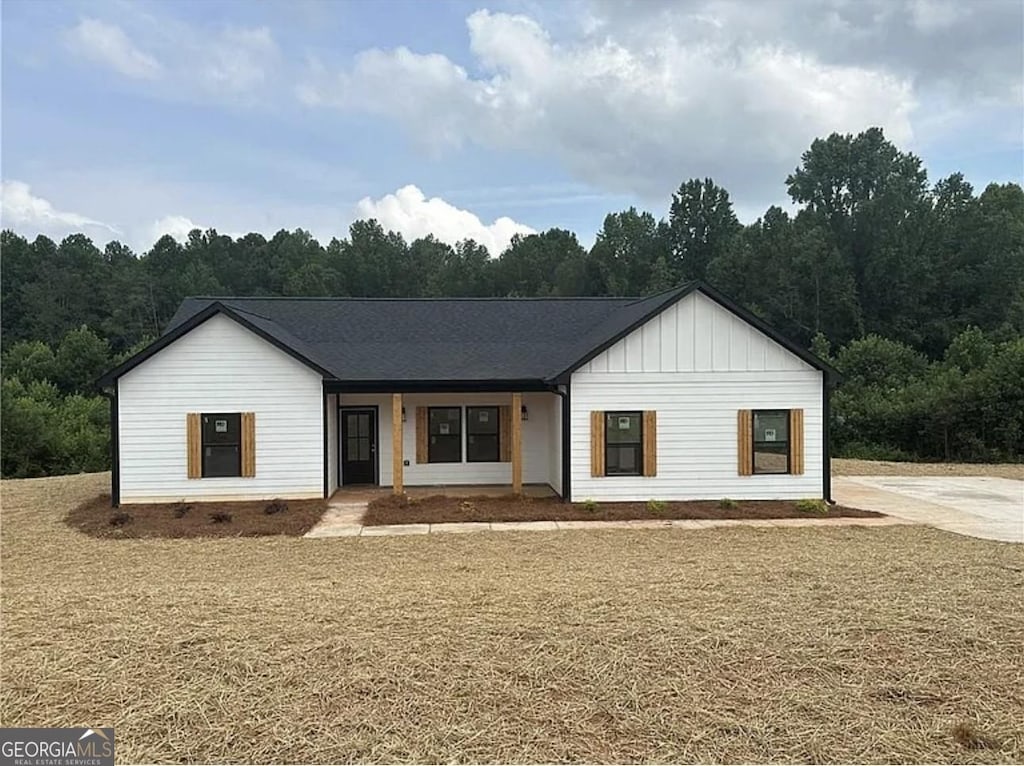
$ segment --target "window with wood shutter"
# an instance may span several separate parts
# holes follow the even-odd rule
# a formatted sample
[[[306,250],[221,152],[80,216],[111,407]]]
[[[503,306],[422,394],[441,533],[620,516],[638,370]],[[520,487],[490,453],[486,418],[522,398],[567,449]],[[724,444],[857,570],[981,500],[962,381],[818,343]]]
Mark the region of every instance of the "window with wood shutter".
[[[639,411],[615,411],[605,413],[605,425],[604,429],[605,449],[604,471],[606,476],[642,476],[644,467],[643,452],[643,413]]]
[[[738,410],[737,439],[738,465],[738,474],[742,476],[753,475],[753,451],[752,410]]]
[[[428,447],[428,463],[463,463],[462,407],[443,406],[445,407],[428,407],[429,442]]]
[[[256,453],[255,440],[255,414],[251,412],[242,412],[241,417],[241,476],[247,478],[255,477],[256,473],[255,457]]]
[[[187,479],[200,479],[202,475],[202,450],[201,427],[201,413],[188,413],[186,418],[187,432]]]
[[[657,475],[657,416],[656,411],[643,411],[643,436],[643,477],[653,477]]]
[[[601,411],[591,411],[591,438],[590,442],[591,452],[591,475],[595,477],[605,476],[605,413]]]
[[[739,410],[738,415],[737,443],[738,453],[738,471],[739,475],[804,474],[804,411],[800,409],[782,409],[778,410]]]
[[[804,409],[793,409],[788,412],[790,416],[789,429],[789,459],[790,473],[801,476],[804,472]]]
[[[498,463],[501,457],[501,427],[499,423],[498,407],[492,406],[488,407],[466,407],[466,463]]]
[[[416,431],[415,435],[416,443],[416,463],[427,463],[429,459],[429,441],[428,408],[420,406],[416,408]]]
[[[499,462],[511,462],[511,406],[502,404],[499,408]]]
[[[753,446],[753,474],[786,474],[790,472],[790,410],[752,410]]]
[[[251,412],[231,413],[188,413],[186,417],[187,478],[194,479],[224,477],[241,477],[250,478],[255,476],[255,414]]]

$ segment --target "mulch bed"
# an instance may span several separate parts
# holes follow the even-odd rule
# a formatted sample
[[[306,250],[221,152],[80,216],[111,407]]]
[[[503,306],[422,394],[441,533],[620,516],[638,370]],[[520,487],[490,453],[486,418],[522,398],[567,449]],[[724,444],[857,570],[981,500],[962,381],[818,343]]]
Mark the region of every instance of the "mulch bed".
[[[110,494],[95,497],[75,508],[63,518],[66,524],[92,537],[121,539],[142,538],[190,538],[209,537],[302,536],[320,520],[327,508],[324,499],[140,504],[112,508]]]
[[[650,504],[643,502],[596,503],[591,506],[583,503],[563,503],[558,497],[534,498],[512,495],[497,497],[452,497],[439,495],[420,498],[388,496],[371,501],[362,523],[369,526],[420,523],[533,521],[602,521],[676,519],[710,520],[715,519],[746,519],[876,517],[883,515],[874,512],[833,505],[823,511],[798,509],[796,501],[685,501]]]

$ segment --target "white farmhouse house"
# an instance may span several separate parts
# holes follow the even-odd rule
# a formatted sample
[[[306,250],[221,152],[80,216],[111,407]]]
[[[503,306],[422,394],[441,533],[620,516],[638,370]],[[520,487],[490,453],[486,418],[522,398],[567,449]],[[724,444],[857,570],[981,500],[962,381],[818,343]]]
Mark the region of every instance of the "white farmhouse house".
[[[502,484],[517,492],[526,484],[548,485],[566,500],[771,499],[830,497],[827,422],[829,385],[832,369],[705,284],[693,283],[647,298],[428,299],[188,298],[157,341],[107,374],[100,381],[112,401],[113,503],[321,497],[352,484],[391,486],[397,494],[407,486]]]

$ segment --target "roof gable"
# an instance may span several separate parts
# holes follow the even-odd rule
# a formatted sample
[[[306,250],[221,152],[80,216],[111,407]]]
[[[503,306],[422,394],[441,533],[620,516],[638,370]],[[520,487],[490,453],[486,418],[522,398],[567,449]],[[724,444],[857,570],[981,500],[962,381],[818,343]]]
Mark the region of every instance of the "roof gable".
[[[582,368],[597,357],[639,330],[657,316],[692,295],[701,294],[725,311],[810,367],[820,370],[831,378],[841,377],[835,369],[808,350],[802,348],[783,336],[762,320],[707,284],[699,281],[694,281],[675,290],[662,301],[649,304],[649,311],[624,328],[606,338],[590,349],[556,377],[562,379]]]
[[[698,290],[674,303],[579,367],[577,373],[601,373],[752,372],[814,370],[808,364],[740,318],[711,300]]]
[[[215,316],[220,315],[226,316],[312,369],[326,377],[332,377],[331,373],[312,357],[307,355],[309,351],[301,341],[269,320],[235,311],[215,300],[172,328],[167,330],[154,342],[100,377],[97,382],[98,387],[112,386],[118,378],[136,367],[194,329]]]

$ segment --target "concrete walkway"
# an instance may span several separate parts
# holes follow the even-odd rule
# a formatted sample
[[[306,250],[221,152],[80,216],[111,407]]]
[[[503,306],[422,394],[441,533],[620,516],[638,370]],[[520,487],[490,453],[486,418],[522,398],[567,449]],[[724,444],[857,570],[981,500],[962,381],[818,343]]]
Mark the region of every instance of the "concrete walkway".
[[[805,518],[746,520],[643,520],[621,521],[534,521],[512,522],[476,522],[364,526],[361,521],[367,507],[365,502],[331,503],[322,520],[304,536],[310,538],[355,537],[373,537],[433,534],[460,534],[480,532],[633,529],[675,528],[696,530],[717,527],[745,526],[754,527],[864,526],[888,526],[911,524],[906,520],[887,516],[867,518]]]
[[[881,512],[910,521],[969,536],[1011,542],[1024,542],[1024,481],[994,477],[874,476],[836,476],[833,480],[833,494],[836,501],[843,505]]]

